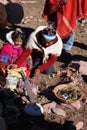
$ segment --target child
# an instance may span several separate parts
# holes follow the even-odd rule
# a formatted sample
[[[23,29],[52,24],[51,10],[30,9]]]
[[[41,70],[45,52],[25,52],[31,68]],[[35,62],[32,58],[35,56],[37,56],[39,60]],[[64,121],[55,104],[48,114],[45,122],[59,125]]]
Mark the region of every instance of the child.
[[[59,56],[60,56],[62,51],[63,45],[62,41],[60,37],[53,28],[52,28],[45,26],[40,26],[33,32],[32,32],[30,36],[26,45],[26,46],[25,50],[24,50],[22,55],[19,60],[16,60],[18,61],[14,63],[18,65],[19,67],[30,54],[32,55],[33,63],[33,69],[32,67],[34,75],[38,75],[41,72],[43,72],[47,74],[50,74],[54,72],[54,64],[56,61],[58,57]]]
[[[0,68],[3,73],[5,73],[6,72],[5,67],[8,66],[8,68],[11,68],[13,63],[16,62],[17,59],[19,59],[23,51],[23,47],[24,49],[23,45],[25,44],[25,36],[21,29],[17,29],[14,31],[9,31],[11,32],[7,33],[6,38],[8,42],[2,47],[0,54]],[[26,61],[22,63],[20,67],[27,67],[27,65],[29,70],[29,66],[30,62],[28,61]]]

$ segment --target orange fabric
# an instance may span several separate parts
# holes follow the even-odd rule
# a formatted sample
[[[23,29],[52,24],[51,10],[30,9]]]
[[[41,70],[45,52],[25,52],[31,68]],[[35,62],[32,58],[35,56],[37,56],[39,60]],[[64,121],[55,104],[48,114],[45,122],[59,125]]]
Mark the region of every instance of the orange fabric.
[[[82,17],[86,16],[87,12],[86,6],[87,4],[87,0],[68,0],[68,3],[65,5],[61,7],[58,6],[58,4],[60,0],[46,0],[46,1],[43,13],[42,15],[44,19],[48,20],[50,15],[51,15],[52,18],[52,14],[55,10],[57,13],[57,25],[56,30],[59,34],[62,37],[60,38],[64,38],[66,37],[75,31],[76,27],[76,18],[78,17]]]

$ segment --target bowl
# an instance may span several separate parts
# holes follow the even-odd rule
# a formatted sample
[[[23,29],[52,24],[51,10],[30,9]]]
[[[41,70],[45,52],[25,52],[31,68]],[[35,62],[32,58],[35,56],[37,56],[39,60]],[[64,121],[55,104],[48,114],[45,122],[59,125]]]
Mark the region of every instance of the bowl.
[[[72,83],[67,83],[69,84],[63,84],[56,86],[53,90],[54,95],[59,99],[57,100],[60,100],[62,102],[69,103],[69,104],[74,102],[78,100],[81,100],[84,94],[83,93],[80,89],[79,87]]]

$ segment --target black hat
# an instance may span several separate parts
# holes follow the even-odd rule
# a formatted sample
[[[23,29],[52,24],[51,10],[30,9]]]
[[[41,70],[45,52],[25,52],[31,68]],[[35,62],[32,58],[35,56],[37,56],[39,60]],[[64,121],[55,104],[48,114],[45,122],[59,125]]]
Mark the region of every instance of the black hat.
[[[23,7],[19,4],[17,3],[9,3],[4,6],[6,6],[7,16],[7,21],[13,24],[19,24],[21,21],[24,15]]]

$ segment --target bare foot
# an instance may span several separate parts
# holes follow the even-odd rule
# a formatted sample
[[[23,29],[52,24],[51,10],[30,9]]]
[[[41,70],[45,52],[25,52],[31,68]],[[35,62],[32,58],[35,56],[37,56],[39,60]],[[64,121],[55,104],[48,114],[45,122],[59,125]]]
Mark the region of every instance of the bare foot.
[[[83,123],[84,122],[80,121],[76,123],[74,123],[74,124],[76,128],[76,130],[84,129],[83,128]]]

